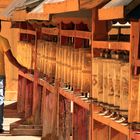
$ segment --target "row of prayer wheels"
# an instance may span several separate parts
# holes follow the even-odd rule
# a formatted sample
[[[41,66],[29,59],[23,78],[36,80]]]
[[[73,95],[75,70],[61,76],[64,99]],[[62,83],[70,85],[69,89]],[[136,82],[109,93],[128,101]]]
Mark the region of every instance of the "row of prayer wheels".
[[[92,59],[92,95],[94,102],[104,107],[105,109],[113,111],[117,111],[123,116],[127,117],[128,115],[128,100],[129,90],[130,66],[128,62],[128,61],[120,59],[106,58],[101,57],[97,57]]]
[[[39,71],[45,75],[46,75],[52,79],[58,80],[60,81],[62,86],[67,85],[72,90],[79,90],[85,92],[90,92],[91,84],[91,56],[90,49],[86,48],[84,48],[76,49],[70,46],[61,46],[56,43],[52,42],[45,41],[41,40],[38,40],[37,55],[37,67]]]
[[[33,54],[33,50],[34,46],[30,43],[24,42],[20,41],[22,42],[18,42],[17,47],[17,58],[18,62],[29,69],[33,69],[33,65],[32,61],[33,57],[32,58]]]

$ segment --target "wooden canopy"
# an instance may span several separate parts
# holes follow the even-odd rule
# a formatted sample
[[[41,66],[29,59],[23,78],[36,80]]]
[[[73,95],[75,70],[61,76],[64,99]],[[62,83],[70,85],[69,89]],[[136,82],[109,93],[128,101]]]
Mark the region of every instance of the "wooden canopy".
[[[128,14],[132,12],[130,11],[133,11],[139,4],[140,6],[140,0],[112,0],[106,4],[103,8],[99,9],[99,15],[98,13],[99,19],[100,20],[107,20],[118,19],[122,19],[126,17],[127,17]]]
[[[47,13],[53,14],[67,12],[75,11],[79,11],[81,9],[89,9],[94,8],[100,5],[104,4],[110,0],[48,0],[48,2],[44,4],[44,12]]]
[[[12,15],[16,7],[17,7],[24,4],[26,1],[27,0],[13,0],[9,5],[0,15],[0,19],[3,20],[11,20]]]
[[[35,8],[30,12],[28,13],[26,19],[29,20],[49,20],[49,14],[48,13],[44,13],[43,8],[44,4],[49,0],[45,0],[41,3]]]
[[[42,2],[44,0],[14,0],[5,10],[0,16],[0,19],[3,20],[11,20],[18,21],[22,21],[26,20],[26,16],[28,12],[29,12]]]
[[[47,13],[53,14],[58,13],[68,12],[73,11],[78,11],[80,9],[79,4],[79,0],[48,0],[48,2],[44,4],[44,12]]]

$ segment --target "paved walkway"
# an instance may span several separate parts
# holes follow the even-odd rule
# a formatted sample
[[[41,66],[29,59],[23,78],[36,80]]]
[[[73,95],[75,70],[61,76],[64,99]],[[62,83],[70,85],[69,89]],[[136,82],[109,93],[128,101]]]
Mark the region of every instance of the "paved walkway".
[[[5,132],[2,134],[0,134],[0,140],[41,140],[41,137],[31,136],[12,136],[9,131],[10,127],[9,128],[10,123],[14,122],[19,120],[19,118],[4,118],[4,128]],[[6,105],[12,103],[10,102],[5,102]]]

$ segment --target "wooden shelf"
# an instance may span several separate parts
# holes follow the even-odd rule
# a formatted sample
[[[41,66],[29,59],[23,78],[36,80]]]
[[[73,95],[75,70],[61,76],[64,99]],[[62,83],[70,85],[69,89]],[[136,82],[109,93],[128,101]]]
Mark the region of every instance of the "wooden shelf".
[[[86,101],[81,100],[80,97],[75,96],[74,94],[64,90],[61,88],[59,88],[59,93],[66,98],[72,101],[82,107],[88,110],[90,109],[89,105],[91,104],[84,102]]]
[[[101,116],[95,113],[93,113],[92,117],[93,119],[106,125],[111,127],[116,130],[128,136],[129,134],[129,130],[127,126],[123,126],[120,124],[114,121],[109,118],[105,118],[104,116]]]
[[[76,30],[60,30],[60,35],[63,36],[71,37],[75,37],[76,32],[74,31]]]
[[[33,82],[34,80],[34,75],[28,73],[24,73],[21,71],[19,71],[18,74],[23,77]]]
[[[80,97],[75,97],[74,99],[74,103],[75,103],[84,108],[88,110],[90,110],[90,103],[86,103],[86,102],[80,99]]]
[[[92,34],[90,33],[92,32],[85,31],[71,30],[61,30],[60,32],[61,36],[74,37],[86,39],[91,39]]]
[[[57,93],[56,87],[50,84],[46,81],[42,79],[38,79],[38,84],[44,87],[49,91],[52,93],[55,93],[53,94]]]
[[[59,31],[58,28],[49,28],[43,27],[41,30],[41,31],[43,34],[54,35],[58,35]]]
[[[76,29],[76,33],[75,33],[77,38],[90,39],[91,39],[92,34],[90,33],[92,32],[82,31],[77,31]]]
[[[92,47],[95,48],[102,49],[106,49],[121,50],[125,50],[130,51],[131,46],[130,48],[130,42],[115,42],[111,41],[113,42],[109,41],[93,41],[93,43]]]
[[[27,34],[36,35],[36,31],[24,29],[20,29],[20,33]]]

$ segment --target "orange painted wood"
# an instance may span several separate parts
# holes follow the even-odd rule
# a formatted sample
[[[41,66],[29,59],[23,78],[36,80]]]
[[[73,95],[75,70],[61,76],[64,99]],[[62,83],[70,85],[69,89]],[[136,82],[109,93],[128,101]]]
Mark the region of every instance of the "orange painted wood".
[[[19,76],[19,77],[18,81],[19,79],[18,87],[18,97],[17,101],[18,99],[17,106],[18,113],[25,113],[25,99],[26,89],[27,79],[23,77]]]
[[[122,126],[121,124],[117,123],[116,122],[111,120],[111,119],[106,118],[97,114],[93,114],[93,119],[97,121],[99,121],[99,122],[111,127],[120,132],[128,136],[129,135],[129,131],[128,127]]]
[[[62,137],[60,138],[70,140],[70,136],[72,132],[72,124],[73,126],[72,122],[73,123],[71,111],[71,101],[60,95],[59,98],[59,137]]]
[[[88,0],[80,0],[80,8],[83,9],[89,9],[94,8],[103,4],[109,1],[110,0],[94,0],[96,1],[91,0],[87,1]]]
[[[70,23],[71,21],[75,24],[78,24],[82,22],[85,24],[87,24],[89,27],[90,23],[91,23],[89,18],[88,17],[86,18],[87,17],[82,18],[78,17],[53,17],[52,21],[56,23],[61,23],[62,22],[66,24]]]
[[[86,39],[90,39],[91,37],[91,32],[81,31],[76,31],[75,34],[76,37],[79,38]]]
[[[98,9],[96,8],[92,10],[92,30],[93,36],[92,34],[93,40],[107,40],[108,36],[108,25],[109,21],[107,24],[107,21],[100,21],[98,17]],[[93,46],[93,43],[92,44]]]
[[[32,113],[33,97],[33,83],[31,81],[27,81],[26,89],[25,93],[26,91],[25,96],[25,118],[31,117]]]
[[[99,15],[98,13],[99,19],[100,20],[106,20],[117,19],[124,18],[125,14],[124,16],[124,6],[116,6],[118,7],[104,8],[99,9]]]
[[[140,34],[139,36],[140,32],[139,34],[140,31],[139,30],[139,25],[138,21],[133,21],[135,22],[131,22],[131,37],[130,35],[131,44],[132,48],[131,46],[131,56],[132,54],[131,59],[131,64],[134,65],[134,75],[138,74],[137,73],[137,67],[139,64],[138,57],[138,53],[139,39]]]
[[[55,92],[56,94],[56,87],[50,84],[46,81],[42,79],[38,79],[38,84],[42,86],[49,91],[54,94]]]
[[[57,117],[58,105],[57,107],[58,100],[58,96],[57,94],[53,94],[46,90],[46,96],[44,101],[45,101],[44,109],[46,109],[43,111],[46,111],[42,114],[44,114],[43,117],[44,118],[43,121],[43,134],[42,138],[47,139],[52,139],[50,138],[57,140],[58,140],[57,133],[57,124],[58,120]]]
[[[67,0],[60,2],[50,3],[44,4],[44,12],[47,13],[52,14],[66,12],[74,11],[78,11],[80,7],[79,6],[79,1],[77,0]]]
[[[6,1],[0,0],[0,8],[6,8],[4,7],[8,6],[8,3],[9,5],[12,0],[4,0]]]
[[[89,140],[89,130],[90,132],[89,125],[90,125],[89,121],[89,117],[88,113],[89,114],[88,110],[87,110],[76,104],[74,104],[73,120],[73,140],[80,140],[78,139],[83,140]]]
[[[118,42],[104,41],[93,41],[92,46],[93,48],[104,49],[120,50],[125,50],[130,51],[130,43],[128,42]]]
[[[25,21],[26,19],[27,14],[26,10],[19,10],[17,11],[15,10],[12,15],[11,18],[11,20],[16,21]]]
[[[131,84],[130,82],[131,86],[129,98],[129,110],[128,113],[129,113],[128,117],[129,115],[128,120],[130,122],[139,122],[140,121],[138,115],[139,114],[138,109],[139,111],[138,105],[138,101],[139,97],[138,99],[139,89],[139,78],[134,78],[132,79],[131,77]]]
[[[54,35],[58,35],[59,31],[59,29],[57,28],[47,28],[43,27],[42,29],[41,27],[41,33],[45,34]]]
[[[94,125],[93,136],[93,140],[109,140],[109,126],[103,124],[97,121],[94,121]]]
[[[31,74],[25,73],[25,74],[21,71],[19,71],[18,74],[23,77],[33,82],[34,80],[34,76]]]
[[[91,104],[84,102],[84,101],[79,98],[81,97],[76,97],[75,95],[63,90],[64,89],[59,88],[59,93],[66,98],[74,102],[80,106],[88,110],[89,110],[89,105]]]
[[[128,138],[128,136],[119,132],[119,131],[114,130],[116,129],[111,128],[111,135],[110,133],[111,137],[110,135],[111,139],[112,140],[124,140]]]
[[[60,32],[61,36],[74,37],[75,37],[75,33],[76,35],[75,30],[60,30]]]
[[[20,33],[27,34],[36,35],[36,31],[25,29],[20,29]]]
[[[27,13],[26,18],[26,20],[44,20],[45,21],[50,19],[50,15],[47,13],[42,13],[44,12],[40,13],[33,13],[29,12],[31,13]]]

